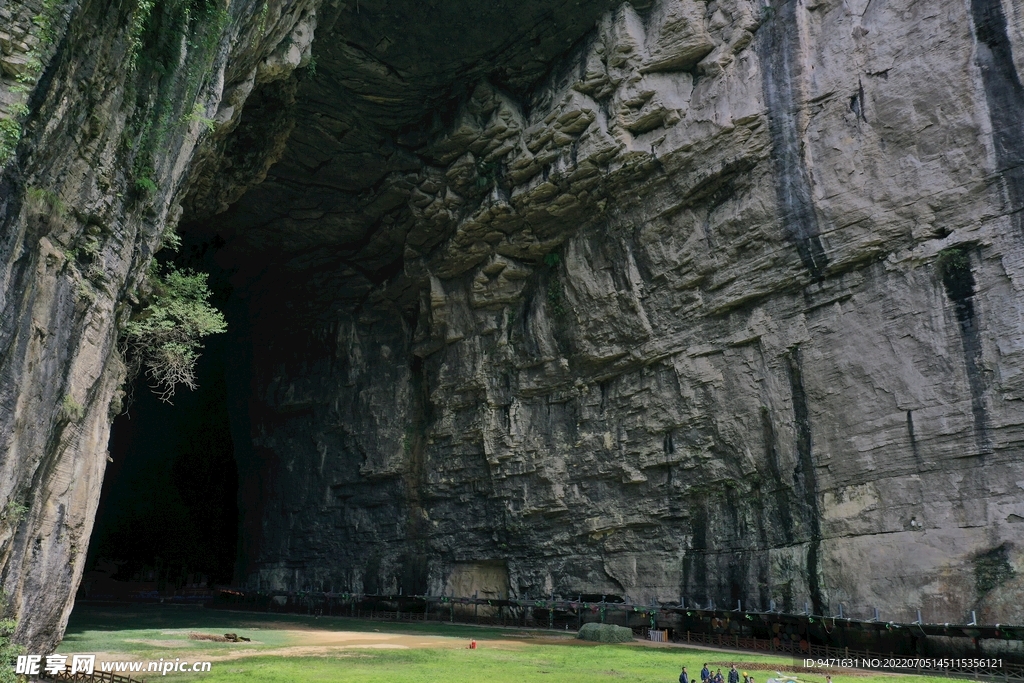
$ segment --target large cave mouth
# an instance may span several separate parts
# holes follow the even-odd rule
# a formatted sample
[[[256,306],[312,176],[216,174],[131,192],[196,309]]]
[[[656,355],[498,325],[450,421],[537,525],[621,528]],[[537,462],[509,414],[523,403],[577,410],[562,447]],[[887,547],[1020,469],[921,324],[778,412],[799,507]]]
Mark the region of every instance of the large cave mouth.
[[[189,586],[204,586],[232,582],[236,556],[237,522],[237,472],[228,418],[225,372],[226,339],[210,338],[197,365],[198,390],[177,390],[172,404],[160,401],[149,388],[143,374],[132,385],[128,409],[114,420],[109,447],[110,456],[81,591],[83,597],[104,598],[127,588],[121,582],[148,585],[152,590],[170,591]]]
[[[601,16],[616,5],[607,0],[581,8],[577,3],[518,3],[513,11],[502,4],[448,3],[427,8],[412,2],[372,3],[320,15],[310,65],[286,77],[257,82],[236,126],[216,137],[194,169],[178,227],[184,250],[159,258],[209,273],[230,330],[208,340],[198,368],[198,392],[179,391],[170,407],[156,400],[140,377],[132,406],[113,426],[108,470],[88,560],[95,577],[116,570],[116,579],[155,580],[166,585],[199,581],[301,589],[313,586],[415,591],[444,591],[439,567],[428,567],[430,526],[421,492],[426,486],[432,378],[438,371],[438,359],[425,360],[437,344],[426,307],[430,281],[422,265],[447,250],[463,211],[455,204],[483,205],[512,191],[495,148],[521,128],[531,107],[548,108],[544,86],[565,71],[575,73]],[[539,264],[562,238],[552,234],[512,250]],[[433,220],[422,215],[416,202],[424,187],[437,194],[446,207]],[[491,140],[467,149],[459,131],[468,125]],[[268,518],[302,530],[294,536],[265,530]],[[483,257],[473,251],[451,268],[465,273]],[[481,517],[481,534],[503,523],[492,514]],[[549,287],[534,277],[530,288]],[[476,553],[493,562],[492,551]]]
[[[618,595],[628,602],[813,606],[820,614],[871,595],[905,616],[912,605],[880,577],[897,572],[909,587],[932,583],[935,568],[907,570],[896,560],[861,582],[837,573],[845,527],[827,516],[846,481],[891,483],[919,468],[918,443],[948,443],[926,416],[932,389],[918,396],[919,379],[892,375],[911,359],[951,352],[931,298],[906,296],[929,326],[912,342],[890,343],[889,328],[862,321],[894,319],[894,272],[878,266],[882,254],[917,247],[920,237],[884,220],[857,237],[843,221],[850,207],[819,195],[805,146],[833,159],[804,127],[805,48],[791,2],[776,14],[688,1],[471,3],[382,0],[322,9],[312,47],[283,68],[234,75],[224,93],[246,92],[240,116],[224,105],[222,123],[211,119],[182,194],[176,229],[184,243],[177,265],[210,273],[230,330],[208,342],[199,370],[200,390],[162,407],[140,383],[132,409],[114,425],[110,467],[89,560],[96,573],[114,566],[117,578],[172,584],[229,582],[247,590],[452,596]],[[865,377],[907,399],[868,450],[899,469],[831,472],[820,461],[848,451],[869,420],[835,390],[837,367],[853,393]],[[961,318],[984,289],[981,263],[966,263],[962,246],[941,251],[938,277],[922,268],[920,291],[945,287]],[[822,130],[845,130],[869,149],[888,149],[844,96],[830,94]],[[988,443],[985,387],[937,365],[930,369],[936,395],[966,385],[978,445]],[[933,613],[947,619],[979,600],[978,588],[942,598]],[[860,367],[865,349],[892,349],[884,364]],[[928,188],[909,184],[898,206],[918,203]],[[862,103],[863,78],[836,65]],[[882,98],[902,88],[886,78],[873,83]],[[919,132],[888,153],[910,155]],[[981,349],[966,358],[966,375],[981,366]],[[906,519],[905,534],[921,531],[917,516]],[[825,215],[839,227],[824,234]]]

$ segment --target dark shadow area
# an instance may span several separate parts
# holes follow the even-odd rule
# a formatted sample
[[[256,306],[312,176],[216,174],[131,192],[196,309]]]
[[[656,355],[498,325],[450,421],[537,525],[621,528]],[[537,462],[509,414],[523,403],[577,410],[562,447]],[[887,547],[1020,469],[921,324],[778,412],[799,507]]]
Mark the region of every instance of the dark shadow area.
[[[171,405],[159,401],[146,385],[144,375],[136,379],[129,410],[114,420],[109,449],[112,460],[107,468],[80,596],[100,598],[110,580],[133,582],[132,591],[169,591],[186,586],[200,587],[232,581],[237,543],[237,471],[228,419],[225,364],[229,344],[225,334],[208,338],[197,368],[198,388],[194,393],[179,387]]]

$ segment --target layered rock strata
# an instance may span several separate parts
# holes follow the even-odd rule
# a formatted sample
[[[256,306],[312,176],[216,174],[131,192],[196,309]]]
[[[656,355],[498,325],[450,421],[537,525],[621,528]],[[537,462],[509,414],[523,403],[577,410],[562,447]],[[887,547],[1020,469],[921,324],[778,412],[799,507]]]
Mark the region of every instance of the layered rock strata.
[[[959,621],[973,608],[990,621],[1018,621],[1023,526],[1021,260],[1016,145],[1020,137],[1019,9],[981,0],[972,4],[677,1],[638,11],[626,3],[611,12],[528,94],[481,81],[442,133],[411,149],[417,158],[381,178],[365,205],[387,201],[392,212],[372,229],[367,243],[403,245],[398,272],[375,284],[354,255],[328,271],[326,290],[264,279],[250,291],[251,370],[240,369],[236,437],[250,435],[254,447],[241,457],[246,544],[242,573],[253,587],[532,594],[619,594],[633,599],[766,607],[870,615],[877,606],[887,618]],[[282,336],[278,301],[299,299],[317,310]]]

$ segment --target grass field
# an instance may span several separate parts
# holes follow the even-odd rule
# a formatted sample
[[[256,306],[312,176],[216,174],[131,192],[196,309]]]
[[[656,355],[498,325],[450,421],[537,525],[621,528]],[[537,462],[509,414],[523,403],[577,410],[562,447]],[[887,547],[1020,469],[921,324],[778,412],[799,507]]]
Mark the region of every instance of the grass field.
[[[726,673],[729,662],[770,664],[783,673],[795,665],[792,658],[706,650],[654,644],[594,645],[552,632],[437,624],[399,624],[347,619],[229,612],[192,607],[78,605],[75,609],[59,653],[98,653],[101,660],[212,660],[210,673],[167,674],[141,674],[146,681],[213,683],[345,683],[532,683],[613,681],[647,683],[676,681],[682,665],[695,677],[704,662],[713,662]],[[881,683],[899,679],[901,683],[947,682],[951,679],[850,672],[833,675],[833,683]],[[251,643],[227,643],[188,639],[191,633],[218,634],[233,632],[252,639]],[[799,683],[824,683],[824,675],[798,674]],[[753,672],[758,683],[765,683],[772,671]],[[470,637],[479,641],[478,650],[467,649]]]

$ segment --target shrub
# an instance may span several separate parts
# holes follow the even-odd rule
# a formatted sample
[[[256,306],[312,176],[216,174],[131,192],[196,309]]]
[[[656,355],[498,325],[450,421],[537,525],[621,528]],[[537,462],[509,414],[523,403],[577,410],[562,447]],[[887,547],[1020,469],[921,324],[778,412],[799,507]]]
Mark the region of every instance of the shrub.
[[[135,182],[137,189],[141,192],[152,194],[156,193],[158,188],[155,182],[150,177],[142,176],[137,178]]]
[[[226,323],[222,314],[208,302],[211,294],[207,284],[208,274],[168,267],[165,275],[161,276],[155,267],[150,273],[149,279],[152,290],[147,306],[126,326],[126,337],[130,374],[137,372],[144,366],[152,388],[161,400],[169,403],[179,383],[194,390],[196,386],[195,365],[202,347],[201,339],[212,334],[223,333],[226,329]]]
[[[69,421],[77,421],[82,419],[85,414],[85,410],[84,406],[80,404],[69,394],[64,396],[61,407],[62,416]]]
[[[20,124],[16,120],[9,118],[0,118],[0,165],[6,163],[13,155],[18,143],[21,139],[22,131]]]
[[[26,192],[26,202],[29,209],[32,213],[39,215],[46,215],[64,218],[68,212],[67,206],[57,193],[50,190],[37,187],[29,187]]]
[[[14,673],[17,656],[23,653],[24,649],[20,646],[12,643],[11,638],[16,628],[16,622],[12,619],[0,619],[0,683],[18,683],[20,677]],[[5,600],[0,594],[0,608],[4,607]]]
[[[617,643],[632,642],[634,639],[633,634],[631,629],[610,624],[588,623],[583,625],[576,638],[584,640],[607,643]]]
[[[11,527],[17,526],[30,509],[27,506],[15,500],[11,500],[7,505],[0,513],[0,519],[8,521]]]

